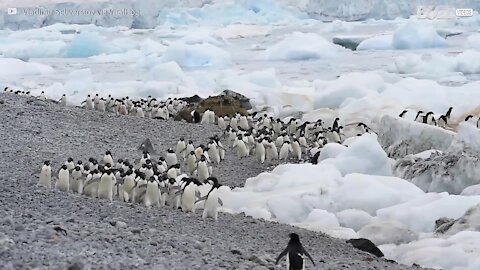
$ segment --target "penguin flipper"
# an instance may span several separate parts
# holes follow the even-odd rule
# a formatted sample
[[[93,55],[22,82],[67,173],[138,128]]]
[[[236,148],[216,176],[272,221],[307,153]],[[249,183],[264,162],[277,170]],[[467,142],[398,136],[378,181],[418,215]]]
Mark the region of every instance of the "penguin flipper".
[[[223,201],[219,198],[218,197],[218,202],[220,206],[223,206]]]
[[[195,194],[196,198],[200,198],[201,196],[200,192],[198,190],[194,192],[196,193]]]
[[[275,265],[277,265],[281,258],[285,256],[286,255],[288,251],[288,247],[286,248],[280,253],[275,262]]]
[[[180,191],[175,192],[175,196],[177,196],[182,195],[184,191],[182,190],[178,190]]]
[[[314,266],[315,266],[315,263],[313,259],[309,253],[302,247],[304,253],[311,261]]]
[[[197,203],[207,199],[208,196],[202,196],[204,197],[200,197],[195,203]]]

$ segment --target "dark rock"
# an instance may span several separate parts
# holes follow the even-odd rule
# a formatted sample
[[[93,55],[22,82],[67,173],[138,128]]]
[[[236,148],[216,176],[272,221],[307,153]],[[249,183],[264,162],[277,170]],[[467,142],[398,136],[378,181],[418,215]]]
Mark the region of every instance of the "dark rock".
[[[116,226],[117,222],[115,221],[109,221],[109,224],[112,226]]]
[[[235,255],[242,255],[242,252],[238,250],[231,250],[231,253]]]
[[[135,234],[140,234],[141,233],[141,229],[137,228],[135,228],[130,231]]]
[[[66,269],[71,270],[83,270],[84,268],[84,263],[79,260],[77,260],[73,262],[68,266],[68,268]]]
[[[25,229],[23,225],[19,225],[15,226],[15,231],[23,231]]]
[[[447,231],[455,224],[456,220],[454,219],[443,217],[435,221],[435,233],[443,234],[444,233]]]
[[[154,147],[149,138],[146,138],[138,148],[138,150],[143,151],[147,151],[152,154],[155,153]]]
[[[354,247],[358,249],[372,254],[378,257],[383,257],[384,255],[379,248],[369,240],[364,238],[361,238],[357,239],[352,239],[345,241],[350,244]]]
[[[5,104],[5,101],[4,100],[0,100],[0,104],[3,104],[1,105]]]
[[[197,103],[203,100],[202,98],[197,95],[193,95],[195,96],[180,98],[178,99],[185,101],[190,104],[193,103]]]
[[[228,90],[224,90],[220,95],[230,96],[240,101],[242,107],[248,110],[252,109],[252,105],[250,103],[250,99],[247,97],[234,91],[230,90],[226,89]]]

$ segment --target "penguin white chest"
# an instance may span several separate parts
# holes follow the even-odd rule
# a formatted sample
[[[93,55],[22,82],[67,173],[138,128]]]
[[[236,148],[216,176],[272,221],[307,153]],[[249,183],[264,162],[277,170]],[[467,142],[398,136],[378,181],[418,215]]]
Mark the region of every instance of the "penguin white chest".
[[[39,184],[49,188],[51,187],[51,167],[46,165],[45,164],[42,168],[40,175]]]
[[[58,180],[56,186],[57,189],[64,192],[68,192],[69,190],[69,182],[70,174],[68,170],[65,170],[61,169],[58,176]]]

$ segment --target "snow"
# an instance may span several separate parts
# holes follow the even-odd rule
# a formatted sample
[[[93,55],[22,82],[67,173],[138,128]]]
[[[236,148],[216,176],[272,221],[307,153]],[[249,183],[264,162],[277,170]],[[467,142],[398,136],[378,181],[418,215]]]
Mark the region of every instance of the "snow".
[[[364,40],[360,42],[361,43],[357,46],[357,50],[386,50],[393,49],[393,36],[391,35],[380,35],[378,36],[372,37]]]
[[[0,79],[12,78],[16,78],[28,75],[43,75],[50,74],[54,72],[53,68],[47,65],[36,63],[25,62],[21,60],[12,58],[0,58]]]
[[[315,33],[308,33],[294,32],[294,33],[287,35],[283,40],[272,46],[267,48],[265,52],[265,58],[269,60],[303,60],[334,57],[340,48]]]
[[[366,225],[372,222],[373,217],[365,211],[357,209],[345,209],[345,210],[337,212],[336,215],[337,218],[339,223],[342,227],[352,228],[353,230],[358,231]]]
[[[362,228],[358,233],[361,238],[365,238],[370,240],[376,245],[389,244],[393,243],[394,244],[408,243],[413,241],[417,239],[418,237],[417,233],[410,229],[406,226],[400,223],[389,221],[385,221],[383,222],[374,222],[367,225]]]
[[[182,67],[190,68],[195,67],[207,67],[211,66],[222,67],[229,65],[231,62],[231,58],[228,52],[216,46],[209,43],[189,44],[179,41],[169,45],[161,59],[164,61],[175,61]]]
[[[240,24],[231,24],[219,29],[215,33],[221,37],[225,39],[245,38],[252,37],[260,37],[269,35],[272,30],[271,26],[256,25]]]
[[[480,34],[470,34],[472,35],[468,36],[466,43],[466,47],[469,48],[480,49]]]
[[[395,58],[392,71],[403,74],[420,73],[446,74],[454,72],[460,72],[464,74],[471,74],[480,73],[480,52],[473,50],[468,50],[453,56],[447,56],[440,54],[425,55],[421,56],[414,54]]]

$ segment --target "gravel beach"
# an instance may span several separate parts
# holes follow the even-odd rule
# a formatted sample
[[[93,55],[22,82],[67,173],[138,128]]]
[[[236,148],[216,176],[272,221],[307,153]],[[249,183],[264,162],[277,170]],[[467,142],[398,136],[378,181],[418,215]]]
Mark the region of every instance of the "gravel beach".
[[[218,222],[201,220],[201,210],[192,215],[168,208],[147,208],[141,205],[133,205],[117,201],[110,202],[47,189],[37,185],[38,178],[31,174],[40,168],[44,160],[51,160],[54,172],[69,157],[86,161],[91,156],[100,159],[106,150],[110,150],[115,160],[119,158],[127,158],[131,160],[141,155],[137,148],[145,138],[150,139],[158,153],[163,154],[167,148],[174,146],[180,136],[194,141],[195,145],[206,143],[209,136],[221,133],[217,127],[179,122],[148,119],[95,112],[73,107],[64,107],[48,102],[2,93],[0,97],[0,134],[1,138],[0,173],[0,261],[1,269],[165,269],[284,269],[285,261],[275,267],[274,260],[287,244],[289,232],[298,232],[304,246],[316,261],[316,268],[307,263],[308,269],[422,269],[418,267],[402,266],[355,249],[340,239],[282,224],[252,219],[241,214],[235,215],[220,213]],[[274,164],[259,164],[251,157],[239,161],[231,152],[227,152],[226,160],[213,170],[221,183],[232,186],[242,186],[246,179],[271,168]]]

